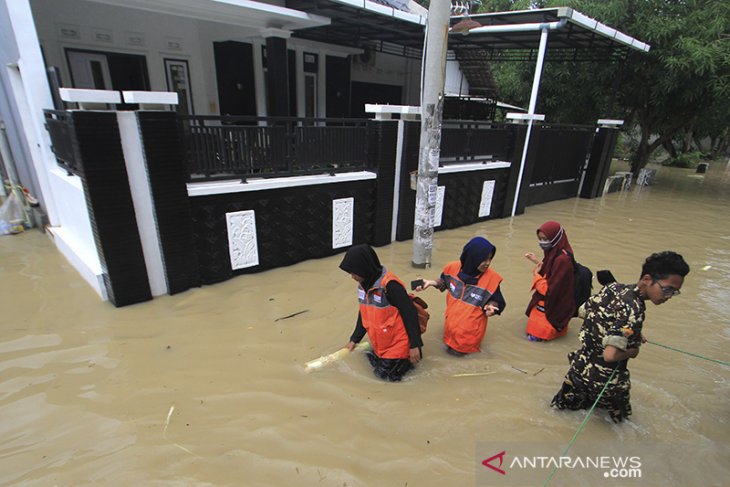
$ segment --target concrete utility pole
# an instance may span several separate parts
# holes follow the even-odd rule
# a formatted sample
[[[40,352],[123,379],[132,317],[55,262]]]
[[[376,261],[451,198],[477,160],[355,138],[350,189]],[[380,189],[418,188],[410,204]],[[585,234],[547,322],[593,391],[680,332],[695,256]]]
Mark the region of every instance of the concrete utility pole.
[[[451,0],[431,0],[428,14],[424,64],[423,69],[423,84],[421,96],[421,127],[414,228],[412,266],[422,268],[430,267],[433,235],[441,134],[441,126],[448,32],[451,7]]]

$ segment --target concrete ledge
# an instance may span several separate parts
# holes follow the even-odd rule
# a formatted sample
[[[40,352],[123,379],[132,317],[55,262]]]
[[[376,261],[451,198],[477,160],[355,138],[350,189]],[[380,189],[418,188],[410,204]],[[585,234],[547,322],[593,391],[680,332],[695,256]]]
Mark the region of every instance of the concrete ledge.
[[[510,162],[500,161],[485,162],[487,163],[478,162],[455,164],[439,167],[438,172],[440,174],[444,174],[464,172],[485,170],[489,170],[507,168],[511,167]]]
[[[624,120],[609,119],[598,119],[596,124],[600,127],[613,128],[617,128],[623,125],[624,124]]]
[[[79,89],[71,88],[59,88],[59,93],[63,101],[77,103],[89,103],[112,104],[121,103],[121,97],[119,91],[105,90]]]
[[[338,173],[333,176],[328,174],[271,178],[250,179],[244,183],[239,180],[232,180],[195,183],[187,183],[187,190],[190,197],[243,192],[258,191],[325,184],[329,184],[376,179],[377,174],[367,171],[358,171],[360,172]]]
[[[134,104],[148,104],[171,105],[178,105],[178,94],[175,92],[149,91],[123,91],[122,93],[125,103]]]
[[[365,109],[366,113],[371,113],[375,114],[375,120],[386,120],[391,119],[392,115],[400,115],[402,119],[411,120],[416,120],[420,115],[420,107],[416,106],[394,105],[370,104],[366,104]]]
[[[545,121],[545,114],[535,114],[531,115],[526,113],[521,113],[511,112],[506,114],[506,118],[513,121],[518,122],[527,122],[531,120],[534,121]]]

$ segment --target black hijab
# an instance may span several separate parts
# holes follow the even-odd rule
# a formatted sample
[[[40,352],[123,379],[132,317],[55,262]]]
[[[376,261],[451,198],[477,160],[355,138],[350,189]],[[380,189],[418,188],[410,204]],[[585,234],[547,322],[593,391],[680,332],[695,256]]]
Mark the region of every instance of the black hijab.
[[[377,280],[381,276],[383,268],[375,251],[368,244],[359,244],[349,248],[339,266],[344,272],[353,273],[365,279],[361,286],[367,291]]]
[[[473,237],[464,247],[460,257],[461,267],[458,276],[465,284],[476,284],[483,273],[478,268],[481,263],[487,259],[494,256],[496,249],[493,244],[483,237]]]

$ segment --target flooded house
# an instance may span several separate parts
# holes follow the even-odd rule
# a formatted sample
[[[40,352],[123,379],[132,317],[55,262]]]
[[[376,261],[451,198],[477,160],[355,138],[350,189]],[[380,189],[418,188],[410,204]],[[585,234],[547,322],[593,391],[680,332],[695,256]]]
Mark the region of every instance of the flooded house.
[[[418,166],[420,86],[426,11],[413,1],[399,0],[179,0],[7,0],[0,3],[0,24],[3,33],[0,113],[21,181],[40,199],[47,230],[59,250],[103,299],[122,306],[255,272],[335,254],[358,242],[379,245],[412,238],[415,194],[410,177]],[[467,120],[451,118],[443,122],[438,183],[433,192],[435,230],[447,229],[524,212],[526,206],[576,196],[597,197],[602,191],[616,139],[616,125],[605,120],[590,126],[559,126],[539,117],[532,102],[528,113],[512,115],[510,123],[495,123],[483,109]],[[489,85],[488,62],[498,50],[546,54],[541,36],[551,35],[550,52],[603,52],[610,60],[649,46],[570,9],[556,8],[472,16],[479,26],[468,36],[450,35],[445,94],[496,105],[496,96]],[[447,110],[462,118],[467,110]]]

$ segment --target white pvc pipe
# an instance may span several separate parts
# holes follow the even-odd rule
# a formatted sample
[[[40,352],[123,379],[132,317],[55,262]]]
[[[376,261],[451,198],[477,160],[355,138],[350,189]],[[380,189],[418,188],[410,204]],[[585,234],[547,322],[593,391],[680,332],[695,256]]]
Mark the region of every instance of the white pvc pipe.
[[[523,148],[520,166],[512,210],[511,217],[515,216],[518,202],[528,148],[530,140],[538,93],[540,80],[544,62],[544,57],[547,45],[547,39],[550,28],[543,28],[541,32],[540,42],[538,54],[532,88],[530,101],[528,111],[529,120]]]
[[[564,19],[557,22],[541,23],[528,23],[509,25],[499,25],[478,27],[465,32],[464,35],[479,34],[504,33],[519,32],[541,31],[545,31],[545,29],[552,30],[560,29],[567,24],[567,19]]]

